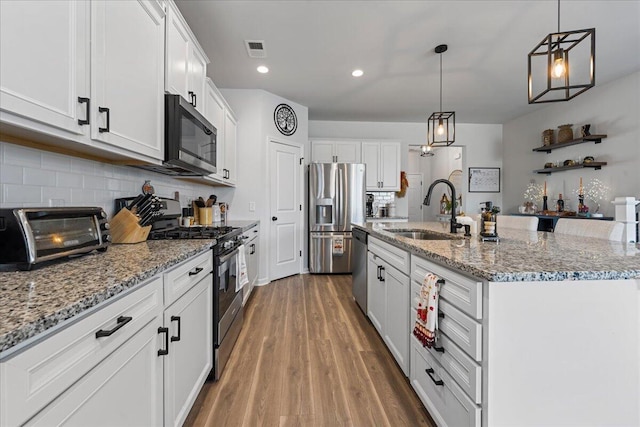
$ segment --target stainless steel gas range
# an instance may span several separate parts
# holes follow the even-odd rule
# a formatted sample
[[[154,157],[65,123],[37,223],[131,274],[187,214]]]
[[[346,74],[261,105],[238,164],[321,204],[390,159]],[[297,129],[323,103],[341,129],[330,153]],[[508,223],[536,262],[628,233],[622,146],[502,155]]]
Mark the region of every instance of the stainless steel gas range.
[[[225,226],[208,226],[180,227],[176,225],[151,230],[148,239],[155,240],[178,239],[206,239],[215,238],[217,242],[213,249],[214,268],[213,275],[213,320],[214,366],[208,379],[218,380],[228,360],[242,327],[243,321],[242,292],[237,286],[238,280],[237,276],[239,248],[242,243],[242,229]]]

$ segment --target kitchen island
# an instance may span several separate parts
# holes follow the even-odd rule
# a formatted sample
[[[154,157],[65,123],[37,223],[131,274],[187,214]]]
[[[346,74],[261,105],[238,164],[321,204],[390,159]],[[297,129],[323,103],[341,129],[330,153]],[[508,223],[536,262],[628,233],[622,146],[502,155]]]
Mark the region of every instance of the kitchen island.
[[[395,354],[407,355],[412,386],[439,425],[499,426],[506,425],[640,425],[640,253],[638,245],[546,233],[501,229],[499,242],[481,242],[477,236],[466,238],[460,233],[445,240],[418,240],[397,235],[398,230],[424,231],[448,236],[449,224],[433,223],[353,224],[369,233],[369,316],[385,340],[402,367],[404,360]],[[428,272],[442,278],[438,345],[427,349],[413,335],[416,303],[422,281]],[[407,344],[398,336],[397,317],[406,313]],[[395,292],[402,292],[404,306],[389,307],[391,286]],[[387,286],[386,307],[381,302],[379,286]],[[371,268],[372,260],[379,269]]]

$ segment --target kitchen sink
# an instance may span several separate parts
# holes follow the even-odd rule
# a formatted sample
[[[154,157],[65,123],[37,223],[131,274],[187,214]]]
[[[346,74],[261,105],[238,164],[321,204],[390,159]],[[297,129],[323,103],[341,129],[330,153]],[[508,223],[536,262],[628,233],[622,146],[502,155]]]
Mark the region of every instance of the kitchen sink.
[[[419,240],[451,240],[456,239],[456,235],[449,235],[443,234],[424,231],[412,231],[400,230],[396,231],[390,230],[386,230],[397,236],[409,238]]]

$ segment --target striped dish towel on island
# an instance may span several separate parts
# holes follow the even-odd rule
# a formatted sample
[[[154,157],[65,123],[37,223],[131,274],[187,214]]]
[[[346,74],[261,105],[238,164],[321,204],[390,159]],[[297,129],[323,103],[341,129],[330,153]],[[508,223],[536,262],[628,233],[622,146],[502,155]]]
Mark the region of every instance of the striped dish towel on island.
[[[422,342],[423,346],[431,348],[436,343],[436,334],[438,326],[438,304],[440,285],[438,276],[428,272],[423,281],[418,302],[417,316],[413,333],[420,342]]]

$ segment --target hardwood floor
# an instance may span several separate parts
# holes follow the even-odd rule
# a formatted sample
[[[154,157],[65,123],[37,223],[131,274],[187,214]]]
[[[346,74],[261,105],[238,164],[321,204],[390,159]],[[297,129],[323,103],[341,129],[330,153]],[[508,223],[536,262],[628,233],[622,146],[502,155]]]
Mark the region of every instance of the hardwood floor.
[[[228,363],[219,381],[206,383],[185,424],[191,426],[435,426],[378,334],[351,298],[351,275],[297,275],[255,289],[245,309],[244,326]]]

